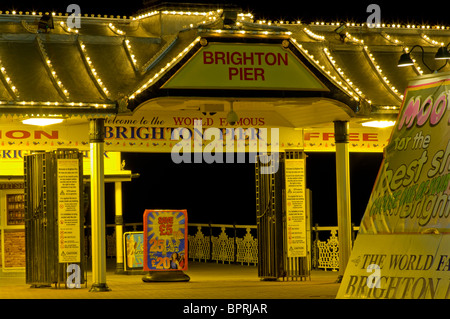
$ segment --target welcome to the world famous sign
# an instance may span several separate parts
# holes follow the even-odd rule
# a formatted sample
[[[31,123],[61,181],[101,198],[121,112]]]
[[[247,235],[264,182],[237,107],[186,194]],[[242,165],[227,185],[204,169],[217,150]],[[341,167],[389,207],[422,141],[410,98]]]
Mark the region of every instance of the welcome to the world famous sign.
[[[417,78],[409,83],[396,125],[393,130],[390,141],[385,150],[385,156],[365,212],[357,238],[337,298],[386,298],[393,299],[450,298],[450,170],[450,72]]]

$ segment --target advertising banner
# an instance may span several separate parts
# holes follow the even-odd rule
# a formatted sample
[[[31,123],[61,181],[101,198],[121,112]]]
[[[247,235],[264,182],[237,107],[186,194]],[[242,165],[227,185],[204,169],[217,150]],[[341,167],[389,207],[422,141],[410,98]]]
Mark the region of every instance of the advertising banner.
[[[450,241],[450,191],[449,187],[450,175],[449,159],[450,155],[450,115],[449,111],[450,73],[440,73],[413,79],[408,85],[402,107],[388,145],[385,150],[385,155],[364,215],[337,297],[342,298],[399,299],[450,299],[450,261],[449,257]]]
[[[240,112],[238,121],[232,127],[226,120],[227,112],[217,112],[217,114],[200,116],[198,111],[184,111],[181,117],[179,111],[169,112],[156,112],[152,110],[138,110],[132,115],[112,116],[105,119],[105,151],[112,152],[142,152],[171,153],[177,144],[187,150],[186,143],[190,148],[192,152],[215,149],[224,153],[227,151],[246,152],[263,149],[269,151],[274,147],[278,149],[303,147],[302,132],[290,127],[286,127],[289,123],[273,112]],[[42,127],[20,124],[11,125],[6,123],[1,125],[0,134],[0,158],[7,158],[20,157],[25,150],[53,150],[57,148],[76,148],[82,151],[89,151],[89,122],[85,121],[71,125],[67,123]]]
[[[144,213],[144,227],[143,231],[144,237],[144,271],[162,271],[187,270],[188,259],[187,246],[187,210],[146,210]]]
[[[335,152],[334,129],[332,125],[328,127],[304,128],[293,128],[288,121],[275,112],[261,111],[251,111],[239,112],[239,120],[232,126],[226,120],[227,112],[218,112],[213,115],[208,114],[204,115],[196,111],[184,110],[181,116],[179,111],[159,111],[139,109],[132,115],[112,116],[105,119],[105,152],[122,152],[171,153],[176,147],[189,145],[192,152],[199,150],[217,150],[241,152],[264,149],[270,152],[273,146],[280,150],[289,149],[303,149],[307,152]],[[0,134],[0,161],[5,160],[5,164],[0,169],[8,170],[13,160],[21,161],[25,151],[34,150],[53,150],[57,148],[76,148],[82,151],[89,151],[89,130],[88,121],[70,125],[66,123],[42,127],[20,124],[13,125],[6,123],[1,125]],[[351,127],[349,134],[349,152],[383,152],[389,141],[391,129],[385,128]],[[187,134],[175,134],[177,129],[185,129]],[[200,125],[195,125],[196,121],[201,121]]]
[[[396,125],[393,130],[390,142],[386,147],[384,159],[377,178],[361,225],[361,233],[422,233],[436,230],[441,233],[450,233],[450,214],[449,195],[450,167],[448,162],[450,154],[450,138],[449,121],[450,75],[446,74],[412,81],[407,88],[403,104]]]

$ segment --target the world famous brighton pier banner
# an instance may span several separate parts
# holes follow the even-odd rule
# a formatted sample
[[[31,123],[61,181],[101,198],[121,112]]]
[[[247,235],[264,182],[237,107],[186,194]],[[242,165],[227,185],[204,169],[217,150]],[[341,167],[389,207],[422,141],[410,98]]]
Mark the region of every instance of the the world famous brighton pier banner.
[[[412,80],[408,85],[403,103],[389,143],[385,149],[385,155],[362,221],[338,294],[337,298],[422,299],[450,299],[450,160],[450,72],[425,76]]]

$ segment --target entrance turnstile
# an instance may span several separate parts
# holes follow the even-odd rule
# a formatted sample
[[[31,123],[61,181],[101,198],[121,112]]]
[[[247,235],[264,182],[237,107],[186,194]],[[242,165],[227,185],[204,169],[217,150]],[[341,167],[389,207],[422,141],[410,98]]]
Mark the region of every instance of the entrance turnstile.
[[[293,203],[286,201],[286,190],[288,186],[286,179],[286,160],[297,159],[305,159],[305,153],[298,151],[287,151],[277,154],[257,156],[255,169],[256,187],[256,203],[258,242],[258,276],[264,280],[275,280],[281,278],[291,280],[307,279],[310,275],[310,192],[305,189],[301,205],[303,205],[303,220],[297,222],[304,226],[301,238],[304,256],[300,257],[289,253],[289,249],[297,248],[292,243],[294,235],[292,230],[299,232],[299,228],[292,227],[292,215],[287,214],[287,205]],[[278,169],[269,174],[261,170],[275,160],[279,160]],[[304,173],[298,177],[305,179]],[[304,182],[302,187],[306,187]],[[292,188],[287,190],[291,192]]]
[[[62,282],[65,286],[68,283],[81,284],[85,283],[84,243],[83,223],[81,218],[83,209],[83,183],[82,154],[76,150],[65,149],[51,152],[34,152],[24,157],[25,193],[25,241],[26,263],[26,283],[34,287],[50,286],[52,283],[59,287]]]

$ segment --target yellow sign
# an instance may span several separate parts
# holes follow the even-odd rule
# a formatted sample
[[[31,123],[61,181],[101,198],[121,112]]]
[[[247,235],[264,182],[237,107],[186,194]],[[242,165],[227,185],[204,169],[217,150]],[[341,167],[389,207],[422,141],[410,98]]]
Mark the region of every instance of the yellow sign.
[[[306,257],[307,253],[306,226],[306,205],[305,182],[305,159],[285,159],[285,166],[286,198],[286,216],[287,238],[287,243],[288,257]]]
[[[24,172],[24,162],[23,160],[25,155],[30,154],[27,150],[0,150],[0,176],[23,176]],[[130,172],[122,170],[121,163],[121,152],[113,152],[105,151],[104,156],[104,163],[105,175],[117,175],[126,172]],[[89,151],[82,151],[83,155],[83,175],[90,175],[90,164]]]
[[[338,298],[413,299],[450,299],[450,260],[449,256],[450,240],[449,196],[450,172],[448,161],[450,154],[449,106],[450,80],[450,72],[419,77],[411,81],[408,85],[400,112],[389,143],[362,220],[360,229],[338,293]]]
[[[447,163],[450,155],[450,146],[449,113],[450,73],[444,73],[411,81],[407,88],[404,101],[400,111],[397,123],[393,130],[390,142],[387,146],[385,156],[366,209],[361,225],[361,232],[366,233],[422,233],[433,232],[450,233],[449,202],[450,169]]]
[[[105,151],[112,152],[170,153],[180,139],[172,139],[172,133],[179,128],[185,128],[189,130],[192,137],[201,131],[195,129],[195,120],[201,120],[202,134],[210,128],[218,128],[224,137],[231,136],[234,132],[236,149],[244,145],[246,153],[259,139],[259,131],[266,128],[269,135],[272,128],[279,128],[279,140],[277,144],[280,150],[291,149],[302,149],[306,152],[335,152],[334,127],[329,127],[296,129],[289,127],[290,123],[282,118],[269,112],[247,111],[239,112],[239,119],[233,127],[226,120],[227,112],[218,112],[213,115],[203,115],[197,111],[186,110],[181,113],[177,111],[156,111],[139,109],[132,116],[118,115],[111,116],[105,120]],[[22,159],[25,152],[32,150],[53,150],[57,148],[75,148],[88,153],[89,149],[89,122],[73,125],[54,125],[47,127],[36,127],[22,124],[14,125],[3,124],[0,133],[0,175],[8,175],[18,164],[23,168]],[[349,152],[377,152],[381,153],[388,144],[392,130],[388,128],[383,129],[379,128],[356,127],[350,129],[349,138]],[[252,127],[256,132],[251,136],[240,134],[240,129],[247,130]],[[203,138],[202,147],[213,146],[210,139]],[[84,167],[85,173],[90,164],[85,162]],[[226,146],[226,138],[219,139]],[[191,147],[195,146],[193,138]]]
[[[376,235],[358,234],[346,271],[338,292],[337,298],[342,299],[450,299],[450,259],[448,253],[450,246],[447,234],[436,235],[432,234],[401,234]]]
[[[251,89],[329,91],[289,50],[280,45],[258,44],[212,43],[200,49],[189,62],[180,69],[162,88],[205,89]]]
[[[60,263],[76,262],[80,262],[80,251],[81,247],[80,234],[80,183],[79,166],[80,164],[78,159],[57,159],[57,172],[58,210],[58,253]]]

